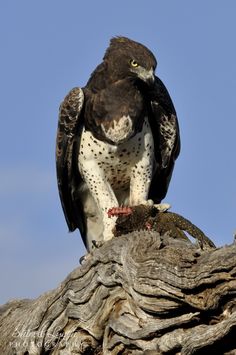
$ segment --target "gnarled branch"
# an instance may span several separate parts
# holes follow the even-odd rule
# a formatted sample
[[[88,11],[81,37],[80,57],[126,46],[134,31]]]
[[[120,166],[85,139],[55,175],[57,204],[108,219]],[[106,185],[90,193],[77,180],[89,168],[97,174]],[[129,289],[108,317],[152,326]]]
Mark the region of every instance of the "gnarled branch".
[[[236,244],[217,249],[213,248],[205,250],[185,239],[175,238],[168,233],[162,234],[155,230],[148,231],[134,231],[107,242],[89,255],[83,265],[71,272],[65,280],[55,290],[47,292],[34,300],[18,300],[10,302],[0,308],[0,354],[7,354],[113,354],[232,354],[236,352]]]

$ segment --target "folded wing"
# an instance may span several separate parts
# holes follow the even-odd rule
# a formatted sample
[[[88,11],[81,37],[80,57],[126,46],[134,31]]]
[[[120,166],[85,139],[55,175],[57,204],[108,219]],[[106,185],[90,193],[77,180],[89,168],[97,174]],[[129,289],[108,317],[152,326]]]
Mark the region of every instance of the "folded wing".
[[[180,152],[180,138],[178,121],[175,109],[169,94],[163,82],[156,76],[155,84],[153,89],[150,94],[151,106],[149,117],[149,119],[154,139],[155,149],[155,157],[157,164],[156,172],[153,177],[149,193],[149,198],[155,201],[155,203],[159,203],[166,195],[173,170],[175,162]]]
[[[73,231],[78,227],[83,237],[84,228],[85,228],[83,219],[82,206],[76,196],[76,190],[79,184],[82,180],[78,168],[78,164],[77,160],[78,156],[79,135],[78,134],[83,120],[82,117],[82,112],[84,100],[83,89],[76,87],[71,90],[60,106],[56,145],[56,157],[57,179],[60,198],[62,206],[69,230],[69,231]]]

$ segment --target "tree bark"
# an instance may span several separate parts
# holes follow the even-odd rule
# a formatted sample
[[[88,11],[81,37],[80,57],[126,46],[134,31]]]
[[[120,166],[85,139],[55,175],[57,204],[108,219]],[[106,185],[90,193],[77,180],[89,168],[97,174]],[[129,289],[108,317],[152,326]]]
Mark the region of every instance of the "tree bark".
[[[82,354],[102,354],[106,355],[127,354],[236,354],[236,244],[216,249],[212,247],[205,250],[183,238],[174,238],[167,233],[161,234],[155,230],[132,231],[134,232],[114,238],[89,254],[83,264],[69,274],[67,278],[54,290],[48,292],[33,300],[17,300],[9,302],[0,308],[0,354],[8,355],[47,354],[57,355]]]

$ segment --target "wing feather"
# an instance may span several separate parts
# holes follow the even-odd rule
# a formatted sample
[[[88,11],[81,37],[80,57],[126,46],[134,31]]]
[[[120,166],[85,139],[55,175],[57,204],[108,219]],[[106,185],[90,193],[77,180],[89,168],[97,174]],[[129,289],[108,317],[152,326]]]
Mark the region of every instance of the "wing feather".
[[[155,84],[150,96],[151,102],[151,108],[149,118],[154,138],[155,150],[155,157],[157,164],[157,168],[153,178],[149,193],[149,197],[155,201],[153,202],[159,203],[166,195],[171,178],[175,162],[180,152],[180,138],[178,121],[174,105],[166,88],[162,81],[156,76]]]
[[[56,145],[56,157],[57,179],[60,198],[64,214],[68,225],[69,231],[73,231],[77,228],[79,228],[82,236],[85,227],[84,226],[82,207],[79,203],[79,201],[75,199],[76,187],[82,180],[77,167],[77,159],[78,135],[79,129],[82,119],[82,114],[84,99],[84,94],[82,88],[76,87],[71,90],[65,98],[60,106]]]

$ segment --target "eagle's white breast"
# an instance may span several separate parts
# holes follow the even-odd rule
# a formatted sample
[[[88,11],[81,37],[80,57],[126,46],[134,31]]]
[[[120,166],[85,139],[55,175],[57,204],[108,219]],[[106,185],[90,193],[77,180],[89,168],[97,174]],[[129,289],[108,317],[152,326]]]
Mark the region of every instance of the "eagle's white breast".
[[[130,180],[131,169],[137,165],[139,161],[144,161],[145,166],[150,167],[154,164],[154,144],[151,129],[147,118],[145,118],[142,130],[134,136],[120,144],[116,146],[99,140],[94,137],[90,131],[82,130],[81,136],[81,140],[78,163],[80,172],[86,182],[88,175],[92,175],[92,169],[96,168],[111,185],[115,189],[122,189],[126,188]],[[117,127],[110,131],[113,138],[125,137],[125,129],[121,132],[116,133]],[[130,119],[125,116],[120,127],[124,128],[125,122],[129,124]],[[92,164],[88,164],[90,160]],[[96,180],[92,183],[96,184]]]

